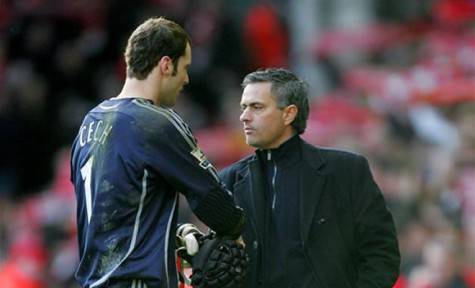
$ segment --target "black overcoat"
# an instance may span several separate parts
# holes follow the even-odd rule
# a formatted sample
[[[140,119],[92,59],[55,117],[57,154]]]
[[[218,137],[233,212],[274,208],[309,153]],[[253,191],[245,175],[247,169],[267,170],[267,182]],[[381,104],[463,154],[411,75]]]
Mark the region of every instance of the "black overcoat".
[[[300,198],[299,225],[305,259],[314,281],[310,287],[326,288],[353,287],[372,287],[387,288],[391,287],[399,275],[400,256],[393,218],[387,208],[383,197],[371,174],[367,160],[360,155],[337,150],[315,147],[300,140],[303,164],[300,176]],[[248,219],[243,235],[250,258],[250,272],[246,288],[258,287],[259,268],[258,261],[264,236],[264,210],[259,208],[264,200],[265,179],[255,154],[237,162],[222,171],[220,177],[233,194],[236,201],[247,213]],[[300,277],[303,275],[295,275],[291,277]]]

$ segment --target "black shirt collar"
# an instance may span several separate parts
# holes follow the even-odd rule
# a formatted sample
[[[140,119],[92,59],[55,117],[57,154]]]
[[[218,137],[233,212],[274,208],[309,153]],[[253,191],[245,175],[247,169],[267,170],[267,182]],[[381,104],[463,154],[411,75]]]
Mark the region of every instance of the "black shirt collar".
[[[301,154],[300,144],[301,140],[300,136],[297,134],[290,138],[285,142],[278,147],[273,149],[260,149],[256,150],[256,154],[259,159],[264,162],[271,161],[277,163],[281,163],[285,165],[294,163],[296,161],[300,160]]]

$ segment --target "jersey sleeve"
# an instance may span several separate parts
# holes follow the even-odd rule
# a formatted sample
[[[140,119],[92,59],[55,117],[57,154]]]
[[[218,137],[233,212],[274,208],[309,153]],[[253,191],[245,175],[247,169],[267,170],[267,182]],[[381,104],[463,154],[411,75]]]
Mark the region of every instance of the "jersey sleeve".
[[[198,218],[216,232],[224,234],[234,234],[242,225],[244,216],[242,210],[235,205],[231,194],[219,180],[215,167],[210,163],[199,147],[189,128],[177,114],[170,110],[159,108],[149,120],[140,128],[144,141],[142,145],[144,152],[146,164],[156,171],[172,186],[186,197],[191,208]]]

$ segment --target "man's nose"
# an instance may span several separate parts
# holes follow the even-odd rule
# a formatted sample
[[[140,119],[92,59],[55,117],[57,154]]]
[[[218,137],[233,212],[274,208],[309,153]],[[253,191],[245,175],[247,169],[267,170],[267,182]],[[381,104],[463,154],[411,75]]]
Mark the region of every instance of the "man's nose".
[[[248,110],[249,109],[243,109],[241,113],[239,119],[242,122],[246,122],[250,120],[250,116]]]

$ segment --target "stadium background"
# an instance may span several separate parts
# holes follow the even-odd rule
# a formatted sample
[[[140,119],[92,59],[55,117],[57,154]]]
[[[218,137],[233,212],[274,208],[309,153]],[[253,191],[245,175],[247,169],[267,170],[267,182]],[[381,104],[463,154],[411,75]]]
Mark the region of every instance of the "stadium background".
[[[88,0],[0,0],[0,286],[4,288],[29,287],[77,287],[72,278],[77,259],[74,194],[69,179],[69,147],[85,112],[102,100],[117,95],[125,75],[122,53],[127,37],[136,25],[149,16],[164,15],[182,24],[190,33],[193,43],[193,62],[190,72],[191,82],[180,97],[176,108],[191,125],[202,148],[219,169],[251,151],[244,144],[239,122],[240,81],[245,74],[259,67],[287,66],[310,83],[312,104],[309,126],[304,138],[316,145],[337,147],[362,153],[369,158],[374,176],[381,187],[396,221],[402,256],[401,276],[395,287],[475,287],[475,1],[471,0],[300,0],[296,1],[206,0],[142,0],[138,1]],[[196,221],[182,200],[181,220]]]

